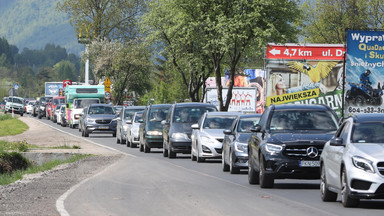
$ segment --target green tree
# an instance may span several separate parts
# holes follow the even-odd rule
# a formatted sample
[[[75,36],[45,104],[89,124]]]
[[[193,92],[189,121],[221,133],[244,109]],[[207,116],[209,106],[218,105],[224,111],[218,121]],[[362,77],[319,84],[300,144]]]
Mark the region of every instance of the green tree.
[[[89,39],[102,39],[107,38],[111,39],[115,38],[134,38],[136,34],[136,28],[137,18],[145,11],[145,5],[143,0],[60,0],[57,5],[58,10],[68,13],[70,16],[70,24],[75,27],[75,33],[80,37],[85,37]]]
[[[55,77],[54,80],[55,80],[59,81],[68,79],[74,81],[78,79],[76,75],[77,73],[76,69],[74,64],[67,60],[63,60],[54,65],[53,69],[53,73]]]
[[[346,42],[346,30],[349,29],[356,29],[354,30],[373,28],[374,29],[381,28],[384,18],[384,6],[381,1],[377,0],[320,0],[316,1],[306,1],[303,5],[302,9],[304,13],[303,19],[301,23],[302,33],[305,40],[303,41],[314,43],[341,44]]]
[[[209,74],[215,73],[219,105],[221,111],[227,110],[232,96],[231,90],[233,86],[233,76],[238,67],[238,63],[252,53],[260,54],[267,42],[284,42],[295,41],[295,28],[291,23],[295,22],[300,13],[296,1],[282,0],[267,1],[263,0],[253,0],[213,1],[197,0],[193,1],[185,0],[156,0],[150,2],[150,12],[143,18],[146,29],[149,29],[151,41],[158,41],[169,54],[169,58],[181,75],[192,100],[196,101],[194,94],[204,83]],[[224,64],[229,66],[232,79],[225,104],[223,103],[221,79],[224,69]]]

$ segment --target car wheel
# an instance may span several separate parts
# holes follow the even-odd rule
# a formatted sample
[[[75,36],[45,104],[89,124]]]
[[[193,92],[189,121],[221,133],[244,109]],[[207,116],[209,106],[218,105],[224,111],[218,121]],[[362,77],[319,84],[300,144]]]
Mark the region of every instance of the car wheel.
[[[168,157],[168,151],[165,146],[165,141],[163,141],[163,157]]]
[[[39,113],[38,118],[39,119],[43,118],[42,117]]]
[[[345,169],[345,167],[342,172],[341,185],[342,185],[341,194],[341,201],[344,207],[354,207],[358,206],[360,200],[355,198],[353,198],[349,196],[350,192],[350,190],[347,179],[347,175]]]
[[[20,116],[23,116],[23,113],[20,113]]]
[[[259,179],[260,187],[263,188],[273,188],[274,184],[274,179],[273,177],[268,175],[265,173],[264,160],[262,155],[260,155],[260,159],[259,166],[260,166],[259,173]]]
[[[116,138],[116,132],[115,132],[112,134],[114,138],[115,136]]]
[[[337,199],[337,193],[333,192],[329,190],[328,191],[328,186],[327,184],[325,171],[324,164],[321,168],[321,181],[320,185],[321,197],[323,201],[328,202],[335,202]]]
[[[224,172],[228,172],[229,170],[229,165],[226,163],[225,158],[225,151],[223,151],[222,154],[222,171]]]
[[[89,137],[89,133],[85,130],[84,131],[84,137]]]
[[[120,140],[117,136],[116,139],[116,143],[119,144],[120,144],[121,141]]]
[[[127,147],[131,147],[132,148],[130,141],[127,139],[126,140],[126,145]]]
[[[147,147],[149,146],[145,144],[144,147],[144,153],[150,153],[150,147]]]
[[[233,155],[231,152],[230,157],[229,165],[230,167],[230,173],[233,174],[240,174],[240,168],[234,166]]]
[[[254,170],[251,164],[250,159],[248,162],[248,180],[249,184],[259,184],[259,173]]]
[[[354,102],[356,106],[364,106],[365,104],[365,98],[363,96],[360,95],[356,96],[356,97]]]
[[[168,150],[168,158],[176,158],[176,153],[173,151],[172,150],[170,145],[169,143]]]
[[[197,158],[196,162],[197,160],[197,164],[198,163],[204,162],[205,160],[205,158],[200,157],[198,149],[196,150],[197,152],[196,156]]]
[[[193,147],[191,150],[191,159],[192,161],[196,161],[196,157],[193,152]]]
[[[142,152],[144,151],[143,145],[140,143],[139,146],[139,151]]]

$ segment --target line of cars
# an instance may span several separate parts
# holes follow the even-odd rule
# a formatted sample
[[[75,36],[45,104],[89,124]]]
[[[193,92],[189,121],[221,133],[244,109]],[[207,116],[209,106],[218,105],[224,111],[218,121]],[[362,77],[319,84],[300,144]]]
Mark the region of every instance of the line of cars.
[[[373,199],[384,198],[384,114],[361,114],[350,117],[341,122],[335,112],[329,107],[325,105],[298,105],[294,104],[269,106],[262,115],[258,114],[245,114],[234,112],[218,112],[214,105],[202,103],[177,103],[124,107],[117,116],[113,106],[104,104],[93,104],[83,109],[80,119],[79,129],[84,137],[92,133],[112,133],[116,139],[116,143],[125,144],[131,148],[138,147],[139,151],[150,153],[152,148],[162,149],[163,157],[176,158],[177,154],[190,154],[191,160],[200,163],[208,159],[221,159],[222,171],[237,175],[242,168],[248,171],[248,180],[250,184],[259,184],[261,188],[272,188],[276,179],[320,179],[320,189],[322,201],[336,201],[338,194],[341,194],[341,201],[344,207],[353,207],[358,205],[360,199]]]

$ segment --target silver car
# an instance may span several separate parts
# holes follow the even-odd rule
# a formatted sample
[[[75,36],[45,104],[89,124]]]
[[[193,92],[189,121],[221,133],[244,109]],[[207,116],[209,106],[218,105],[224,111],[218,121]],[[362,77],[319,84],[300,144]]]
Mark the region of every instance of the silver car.
[[[191,138],[192,142],[191,157],[192,161],[203,162],[207,158],[221,158],[222,148],[222,144],[224,137],[223,131],[232,127],[236,119],[242,113],[230,112],[206,112],[201,118],[198,123],[191,126],[193,130]]]
[[[120,111],[118,115],[117,121],[116,136],[116,143],[126,144],[126,135],[131,125],[127,123],[129,119],[131,121],[135,113],[139,111],[143,111],[145,108],[145,106],[128,106],[130,107],[125,107],[122,109]],[[116,110],[116,105],[115,108]]]
[[[323,201],[336,201],[338,193],[341,193],[341,201],[344,207],[354,207],[358,205],[360,199],[384,199],[384,114],[357,114],[359,115],[347,118],[342,124],[332,139],[326,143],[321,156],[321,183],[320,187],[321,191],[321,196]]]
[[[139,129],[140,123],[142,120],[143,111],[139,111],[141,112],[136,112],[132,119],[127,121],[130,126],[127,131],[126,138],[126,143],[127,147],[135,148],[138,146],[139,142]]]

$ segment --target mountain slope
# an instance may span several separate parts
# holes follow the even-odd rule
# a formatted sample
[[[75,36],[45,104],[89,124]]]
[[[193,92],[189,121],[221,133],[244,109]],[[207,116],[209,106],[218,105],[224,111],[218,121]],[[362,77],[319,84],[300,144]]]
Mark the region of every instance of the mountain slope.
[[[83,45],[78,44],[73,28],[69,23],[69,18],[67,14],[56,11],[56,5],[59,0],[27,0],[0,0],[0,20],[2,20],[0,27],[0,37],[5,37],[9,43],[17,46],[21,51],[24,47],[31,49],[42,49],[48,42],[66,48],[69,53],[73,53],[77,55],[84,49]]]

